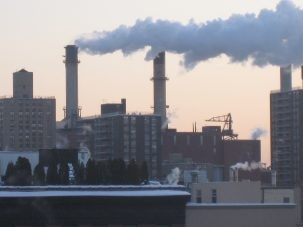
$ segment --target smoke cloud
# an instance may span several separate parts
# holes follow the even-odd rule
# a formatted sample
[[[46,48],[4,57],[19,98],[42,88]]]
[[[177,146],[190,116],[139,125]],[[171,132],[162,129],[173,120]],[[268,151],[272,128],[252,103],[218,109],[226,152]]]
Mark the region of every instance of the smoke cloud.
[[[171,110],[173,111],[168,112],[166,117],[167,117],[165,121],[162,123],[161,128],[162,130],[166,128],[167,128],[168,124],[172,122],[172,119],[177,118],[177,114],[176,110]]]
[[[261,128],[257,128],[253,130],[251,134],[251,138],[254,140],[256,140],[267,134],[267,131],[265,129]]]
[[[168,183],[168,184],[173,185],[177,185],[179,181],[181,171],[180,170],[177,166],[176,168],[172,169],[170,174],[168,174],[166,178]]]
[[[242,163],[238,163],[230,167],[230,168],[234,170],[239,169],[243,170],[250,171],[258,169],[265,169],[265,165],[263,163],[259,162],[254,162],[254,161],[250,163],[246,162]]]
[[[75,44],[83,51],[93,55],[101,55],[115,52],[120,50],[125,56],[149,46],[150,48],[146,55],[146,60],[151,60],[161,51],[166,51],[183,55],[182,65],[188,70],[193,68],[200,62],[217,57],[224,54],[230,58],[231,62],[244,62],[251,60],[253,64],[258,66],[275,65],[281,66],[290,64],[299,65],[303,63],[303,10],[296,6],[291,1],[285,0],[281,0],[274,10],[263,9],[257,14],[233,15],[226,20],[218,19],[199,24],[192,21],[185,25],[178,22],[174,22],[165,20],[158,20],[154,21],[150,18],[143,20],[137,20],[133,26],[128,26],[122,25],[111,31],[94,32],[83,36],[75,40]]]

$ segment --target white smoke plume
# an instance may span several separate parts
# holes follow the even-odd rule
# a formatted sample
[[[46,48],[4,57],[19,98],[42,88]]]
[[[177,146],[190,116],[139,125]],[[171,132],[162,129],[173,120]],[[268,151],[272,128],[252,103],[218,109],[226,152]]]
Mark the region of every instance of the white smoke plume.
[[[176,168],[172,169],[170,174],[168,174],[166,178],[167,178],[167,180],[168,184],[173,185],[177,185],[179,181],[180,175],[180,170],[177,166]]]
[[[81,127],[82,129],[82,133],[83,135],[87,135],[93,131],[91,125],[87,124],[83,124]]]
[[[250,163],[248,163],[247,161],[243,163],[238,163],[230,167],[230,168],[234,170],[238,169],[239,171],[239,169],[243,170],[250,171],[258,169],[266,169],[265,164],[264,164],[260,162],[254,162],[254,161]]]
[[[251,139],[255,140],[259,139],[263,136],[266,136],[267,132],[265,129],[261,128],[256,128],[252,131],[251,135]]]
[[[168,128],[167,127],[170,122],[171,124],[172,119],[177,118],[177,112],[176,110],[172,110],[172,111],[167,112],[166,120],[162,123],[161,128],[162,129]]]
[[[69,142],[68,138],[62,135],[58,134],[56,136],[56,148],[61,149],[65,149],[69,148]]]
[[[151,48],[146,55],[146,60],[151,60],[161,51],[166,51],[183,55],[182,65],[188,70],[194,68],[199,62],[214,58],[223,54],[229,57],[232,62],[245,62],[251,59],[253,64],[261,67],[269,64],[278,66],[292,64],[297,66],[303,63],[303,10],[296,6],[292,1],[286,0],[281,0],[274,10],[263,9],[257,14],[233,15],[226,20],[218,19],[199,24],[192,21],[185,25],[178,22],[174,22],[165,20],[158,20],[154,21],[150,18],[143,20],[137,20],[133,26],[128,26],[122,25],[111,31],[94,32],[83,36],[75,40],[75,44],[83,51],[93,55],[101,55],[115,52],[120,50],[125,56],[149,46]]]

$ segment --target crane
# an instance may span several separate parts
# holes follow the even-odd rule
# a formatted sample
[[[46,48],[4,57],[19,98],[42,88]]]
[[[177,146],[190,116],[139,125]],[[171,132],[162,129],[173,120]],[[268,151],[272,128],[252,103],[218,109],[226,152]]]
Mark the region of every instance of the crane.
[[[225,115],[217,116],[213,117],[205,121],[212,122],[223,122],[224,124],[221,132],[223,141],[224,140],[234,140],[238,138],[238,134],[234,134],[232,127],[232,122],[233,124],[231,113],[229,113]]]

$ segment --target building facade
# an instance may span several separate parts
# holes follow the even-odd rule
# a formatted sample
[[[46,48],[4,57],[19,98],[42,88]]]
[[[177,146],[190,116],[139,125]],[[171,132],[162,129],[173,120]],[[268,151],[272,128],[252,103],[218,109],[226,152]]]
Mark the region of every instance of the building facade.
[[[139,115],[117,114],[118,115],[102,116],[95,119],[94,126],[94,150],[92,157],[96,160],[106,160],[110,158],[122,158],[126,163],[133,159],[139,162],[146,161],[149,168],[150,176],[155,177],[160,173],[161,135],[161,117],[156,115]]]
[[[270,112],[271,134],[271,155],[272,169],[277,172],[277,186],[290,186],[299,185],[302,179],[302,162],[303,146],[302,142],[303,130],[303,89],[291,89],[291,68],[286,67],[281,69],[281,89],[278,91],[272,91],[270,95]]]
[[[1,150],[28,151],[34,151],[43,148],[54,148],[56,143],[55,137],[56,107],[56,103],[55,98],[33,98],[33,73],[23,69],[13,74],[13,98],[0,98],[0,146]]]
[[[220,126],[204,126],[201,132],[178,132],[172,129],[169,129],[162,133],[162,164],[163,174],[167,174],[172,166],[178,167],[182,170],[191,170],[188,167],[192,166],[194,170],[197,170],[196,165],[209,164],[219,167],[220,168],[216,168],[217,175],[224,175],[221,177],[211,177],[208,179],[220,179],[229,180],[229,174],[230,166],[240,162],[260,162],[261,158],[261,147],[260,140],[226,140],[222,139],[222,132]]]

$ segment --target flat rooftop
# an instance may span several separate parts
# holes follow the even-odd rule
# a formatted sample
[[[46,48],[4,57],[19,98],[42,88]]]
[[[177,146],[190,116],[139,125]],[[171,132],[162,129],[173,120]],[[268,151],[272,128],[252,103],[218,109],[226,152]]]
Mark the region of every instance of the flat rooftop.
[[[96,197],[145,197],[180,196],[190,196],[190,193],[185,191],[185,187],[176,185],[177,186],[159,185],[146,185],[142,186],[132,185],[108,185],[92,186],[88,185],[82,186],[76,186],[71,186],[0,186],[0,198],[17,197],[79,197],[83,196],[85,197],[89,196]]]

